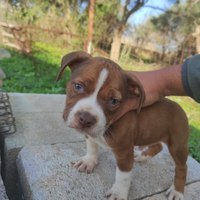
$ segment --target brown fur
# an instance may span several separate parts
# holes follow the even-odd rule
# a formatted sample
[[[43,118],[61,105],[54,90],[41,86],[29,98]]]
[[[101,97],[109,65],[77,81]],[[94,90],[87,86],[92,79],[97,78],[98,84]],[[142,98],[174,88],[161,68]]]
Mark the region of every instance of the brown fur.
[[[60,79],[65,68],[69,66],[73,73],[72,74],[71,79],[67,86],[67,96],[65,109],[63,115],[64,120],[66,120],[71,108],[75,105],[77,101],[90,95],[91,95],[95,88],[100,71],[104,68],[108,69],[109,73],[108,77],[98,94],[97,99],[103,110],[106,117],[107,125],[111,122],[120,107],[130,97],[138,106],[138,112],[134,111],[130,111],[109,127],[111,131],[106,131],[104,135],[105,140],[112,150],[116,159],[118,168],[122,171],[128,172],[132,169],[133,163],[133,150],[134,146],[148,146],[150,147],[141,154],[147,156],[154,156],[162,150],[162,146],[160,142],[164,142],[168,147],[170,153],[176,164],[174,185],[176,190],[183,193],[187,172],[187,167],[186,163],[188,155],[188,150],[189,128],[187,118],[181,107],[176,103],[168,99],[164,99],[148,107],[141,109],[142,104],[145,98],[143,87],[134,75],[130,76],[127,72],[123,70],[115,63],[108,59],[97,57],[99,58],[92,58],[89,54],[82,52],[75,52],[65,56],[62,61],[61,70],[58,76],[57,81]],[[77,82],[83,84],[87,90],[83,93],[79,94],[73,89],[73,84]],[[108,103],[108,99],[112,97],[119,99],[119,104],[115,106],[110,106]]]
[[[148,147],[145,151],[142,152],[142,155],[147,156],[152,156],[152,157],[156,155],[160,152],[162,151],[163,147],[161,143],[157,143],[157,144],[152,145]]]
[[[61,65],[61,70],[57,77],[57,81],[59,81],[66,67],[69,66],[72,72],[71,78],[67,86],[66,92],[67,94],[66,103],[63,115],[64,120],[66,120],[71,108],[75,105],[78,100],[85,98],[91,95],[94,90],[97,83],[97,78],[103,68],[107,68],[109,72],[108,77],[98,95],[98,102],[102,107],[107,118],[107,125],[110,122],[114,115],[118,110],[120,106],[127,98],[131,98],[135,99],[135,102],[138,107],[137,111],[139,112],[141,108],[143,102],[145,98],[144,90],[143,90],[142,86],[136,77],[131,77],[115,63],[111,60],[99,57],[94,58],[90,57],[87,53],[81,52],[75,52],[67,55],[63,59]],[[87,91],[86,92],[79,94],[73,89],[73,84],[77,82],[87,87]],[[120,104],[114,107],[107,104],[107,99],[112,97],[118,98]],[[79,60],[76,60],[78,56]]]
[[[141,154],[145,155],[154,156],[162,150],[162,146],[160,142],[164,142],[168,147],[170,153],[176,164],[174,185],[176,190],[182,193],[184,192],[184,187],[186,179],[187,171],[187,167],[186,163],[188,155],[188,150],[189,128],[187,118],[184,111],[182,109],[178,104],[168,99],[165,99],[141,110],[140,114],[137,114],[136,111],[131,111],[118,120],[118,121],[111,125],[111,129],[114,134],[114,137],[108,134],[107,134],[105,138],[108,144],[111,148],[116,158],[119,169],[126,172],[130,171],[133,162],[132,147],[135,146],[148,146],[150,147]],[[123,155],[125,155],[122,160]]]

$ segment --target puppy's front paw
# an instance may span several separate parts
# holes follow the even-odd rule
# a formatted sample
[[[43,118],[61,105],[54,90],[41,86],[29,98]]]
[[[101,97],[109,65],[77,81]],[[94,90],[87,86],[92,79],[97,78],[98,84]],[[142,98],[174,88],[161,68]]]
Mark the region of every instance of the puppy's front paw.
[[[118,188],[114,186],[109,190],[107,191],[106,195],[107,199],[109,196],[109,200],[127,200],[128,192],[128,191],[124,189],[124,191],[122,188]]]
[[[175,190],[174,185],[173,185],[167,190],[166,195],[168,196],[168,200],[184,200],[184,198],[183,194]]]
[[[138,162],[142,162],[151,158],[151,156],[146,156],[142,155],[142,151],[140,151],[134,150],[134,161]]]
[[[85,156],[80,158],[74,163],[76,168],[78,168],[79,173],[80,172],[84,172],[88,173],[88,174],[92,172],[92,171],[95,166],[96,164],[97,166],[97,159],[92,156],[86,155]]]

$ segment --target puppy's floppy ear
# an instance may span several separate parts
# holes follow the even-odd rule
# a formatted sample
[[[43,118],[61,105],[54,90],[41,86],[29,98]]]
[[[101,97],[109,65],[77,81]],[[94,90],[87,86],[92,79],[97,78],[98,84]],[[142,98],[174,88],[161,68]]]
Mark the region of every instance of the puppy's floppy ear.
[[[133,99],[134,100],[138,99],[138,103],[137,112],[139,113],[141,109],[142,105],[142,104],[145,100],[145,94],[142,84],[140,82],[133,73],[127,73],[126,71],[126,75],[128,94],[127,94],[129,99]]]
[[[73,70],[77,64],[82,62],[87,59],[91,58],[91,55],[85,52],[81,51],[78,51],[74,52],[67,54],[62,58],[61,65],[61,69],[57,77],[56,82],[58,82],[62,76],[66,67],[67,67],[68,65],[72,72]]]

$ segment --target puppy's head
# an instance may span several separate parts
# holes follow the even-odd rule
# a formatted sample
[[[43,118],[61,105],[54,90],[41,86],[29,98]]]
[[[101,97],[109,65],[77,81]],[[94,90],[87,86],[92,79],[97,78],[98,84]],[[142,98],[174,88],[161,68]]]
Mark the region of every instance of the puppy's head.
[[[92,57],[87,53],[79,51],[68,54],[63,57],[61,65],[61,69],[56,80],[59,81],[67,65],[71,70],[72,74],[66,90],[67,95],[65,108],[63,113],[63,117],[69,127],[71,127],[86,135],[90,135],[92,137],[97,137],[102,136],[108,127],[107,127],[123,103],[125,103],[128,98],[132,98],[137,103],[138,107],[137,111],[139,112],[145,97],[144,91],[142,86],[136,77],[130,76],[115,63],[111,60],[100,57]]]

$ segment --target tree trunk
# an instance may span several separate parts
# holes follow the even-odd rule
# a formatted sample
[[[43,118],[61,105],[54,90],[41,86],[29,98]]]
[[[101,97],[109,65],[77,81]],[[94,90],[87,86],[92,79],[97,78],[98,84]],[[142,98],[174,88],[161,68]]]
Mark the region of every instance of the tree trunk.
[[[120,53],[121,43],[121,37],[123,33],[123,31],[117,30],[115,30],[115,31],[112,44],[110,58],[111,59],[115,61],[118,61]]]
[[[165,49],[166,51],[164,44],[163,46],[162,55],[160,60],[163,61],[163,60],[165,56]]]
[[[89,19],[88,30],[88,34],[87,49],[87,53],[89,53],[90,55],[91,51],[91,44],[92,40],[93,24],[94,13],[95,5],[95,0],[89,0]]]
[[[196,48],[197,54],[200,54],[200,28],[199,24],[196,28]]]

